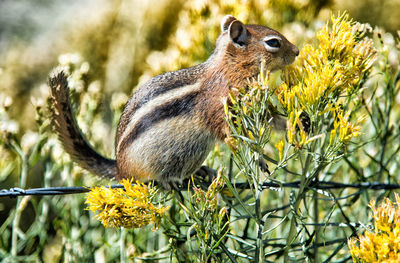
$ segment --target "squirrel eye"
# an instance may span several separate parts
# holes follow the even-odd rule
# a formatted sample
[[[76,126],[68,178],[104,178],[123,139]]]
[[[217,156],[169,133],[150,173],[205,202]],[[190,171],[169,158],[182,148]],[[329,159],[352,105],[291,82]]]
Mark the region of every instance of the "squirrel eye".
[[[282,42],[281,38],[280,38],[277,36],[269,36],[264,39],[264,43],[266,48],[269,52],[277,52],[281,48]]]
[[[279,40],[277,39],[272,39],[265,41],[266,44],[271,47],[278,48],[281,46]]]

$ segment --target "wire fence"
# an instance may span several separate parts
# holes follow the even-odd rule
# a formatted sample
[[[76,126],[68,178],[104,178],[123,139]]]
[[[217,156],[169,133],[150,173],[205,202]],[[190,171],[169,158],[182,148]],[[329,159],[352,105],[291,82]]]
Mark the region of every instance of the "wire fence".
[[[43,188],[23,189],[16,187],[8,189],[4,189],[0,190],[0,198],[5,197],[32,196],[59,195],[76,194],[88,192],[94,187],[82,187],[77,186],[73,187],[53,187]],[[400,189],[400,184],[380,183],[381,182],[357,183],[352,184],[326,181],[314,181],[309,184],[309,189],[321,190],[340,189],[350,188],[364,190],[391,190]],[[267,189],[278,190],[281,188],[299,188],[300,185],[300,181],[293,181],[295,182],[283,183],[281,184],[273,182],[267,182],[262,184],[261,186],[263,190]],[[247,189],[250,187],[248,183],[237,183],[232,185],[238,189]],[[125,188],[121,185],[118,184],[114,185],[110,185],[111,189],[118,188]],[[184,191],[188,189],[185,185],[176,189],[179,190]],[[349,196],[341,197],[340,199],[348,198]]]

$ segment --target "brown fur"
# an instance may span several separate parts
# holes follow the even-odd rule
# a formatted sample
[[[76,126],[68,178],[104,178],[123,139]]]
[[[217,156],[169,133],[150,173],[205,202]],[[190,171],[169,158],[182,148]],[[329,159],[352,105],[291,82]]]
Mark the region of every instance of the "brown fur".
[[[97,153],[87,142],[79,128],[72,112],[69,97],[69,90],[67,76],[61,69],[56,69],[51,76],[49,80],[49,85],[51,88],[52,114],[52,124],[57,134],[65,149],[78,164],[82,167],[102,177],[110,178],[114,178],[117,172],[115,160],[112,160],[104,157]]]

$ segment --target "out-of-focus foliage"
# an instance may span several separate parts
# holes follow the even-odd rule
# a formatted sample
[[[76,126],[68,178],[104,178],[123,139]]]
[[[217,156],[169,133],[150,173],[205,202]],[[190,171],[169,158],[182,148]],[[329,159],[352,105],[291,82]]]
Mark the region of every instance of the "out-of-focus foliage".
[[[47,75],[57,63],[68,67],[71,74],[71,93],[80,127],[96,149],[108,156],[113,156],[113,137],[123,107],[133,89],[154,75],[203,62],[210,55],[219,32],[219,22],[224,15],[231,14],[247,23],[263,24],[277,29],[299,46],[316,41],[315,33],[329,19],[332,8],[340,8],[339,1],[266,1],[258,0],[240,1],[118,0],[64,1],[58,0],[12,1],[0,1],[0,188],[19,187],[23,188],[80,185],[91,186],[103,183],[75,165],[61,148],[50,128],[46,106],[48,90],[45,84]],[[171,196],[166,201],[170,207],[156,232],[149,226],[138,230],[106,229],[87,211],[83,195],[32,197],[0,200],[0,259],[33,262],[73,262],[147,260],[170,262],[195,262],[199,258],[229,261],[232,257],[241,262],[254,262],[254,255],[264,252],[269,261],[281,260],[283,255],[301,260],[352,260],[346,247],[347,237],[357,234],[357,223],[369,224],[371,219],[367,205],[372,198],[379,200],[390,195],[391,191],[377,191],[348,189],[319,191],[307,187],[296,199],[297,190],[240,190],[226,184],[226,188],[209,200],[217,203],[216,209],[207,204],[207,189],[180,196]],[[370,35],[377,50],[377,59],[367,80],[356,79],[362,96],[355,103],[359,111],[347,117],[353,120],[363,114],[367,116],[356,139],[348,140],[342,161],[330,163],[319,174],[319,179],[350,183],[357,182],[389,182],[398,183],[400,120],[399,67],[399,35],[394,36],[382,30],[376,30]],[[285,168],[279,161],[285,159],[285,150],[289,147],[284,134],[264,129],[252,133],[253,138],[270,139],[272,143],[266,145],[261,153],[276,161],[268,163],[271,167],[307,172],[296,159]],[[241,170],[229,164],[229,149],[218,144],[205,163],[215,168],[227,167],[223,172],[230,179]],[[377,1],[356,2],[361,7],[370,5],[362,21],[367,21],[371,11],[397,12],[400,8],[383,10],[391,0],[382,5]],[[277,183],[296,179],[298,175],[281,170],[269,178]],[[395,12],[380,20],[368,21],[372,24],[392,25]],[[268,212],[251,217],[245,213],[262,210]],[[333,121],[327,132],[337,123],[343,122],[346,115]],[[233,138],[228,144],[235,151],[237,141]],[[259,168],[259,159],[251,159],[253,167]],[[266,180],[267,175],[261,172],[256,179]],[[208,221],[202,221],[199,211],[207,215]],[[195,236],[196,231],[201,232],[201,238]],[[211,224],[219,219],[219,225]],[[254,200],[262,200],[258,205]]]
[[[335,0],[332,7],[336,9],[348,10],[353,18],[358,21],[364,23],[369,23],[374,26],[382,27],[391,32],[394,33],[399,30],[400,26],[400,22],[398,18],[400,15],[400,2],[397,0],[391,0],[379,1],[371,0],[357,1]]]

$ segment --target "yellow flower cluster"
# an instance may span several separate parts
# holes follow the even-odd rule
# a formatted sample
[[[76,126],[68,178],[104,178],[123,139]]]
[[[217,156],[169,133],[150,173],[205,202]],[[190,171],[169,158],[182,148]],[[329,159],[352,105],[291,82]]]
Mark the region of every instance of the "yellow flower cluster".
[[[354,262],[373,263],[373,262],[384,263],[389,263],[400,262],[400,198],[398,194],[395,195],[396,202],[392,203],[387,197],[384,202],[379,207],[375,207],[375,201],[371,201],[370,206],[373,212],[374,224],[374,232],[367,231],[357,239],[355,238],[349,239],[348,244]]]
[[[351,138],[360,136],[361,134],[360,130],[361,130],[360,124],[366,119],[363,117],[359,118],[355,123],[351,123],[350,120],[350,116],[349,112],[344,115],[343,116],[343,111],[339,109],[336,109],[333,113],[335,118],[334,125],[333,129],[330,132],[330,145],[334,144],[335,140],[338,140],[343,143],[346,144],[351,140]]]
[[[283,78],[284,82],[276,91],[278,99],[289,118],[288,123],[288,133],[289,143],[293,143],[296,130],[299,130],[301,139],[296,143],[300,145],[310,142],[304,129],[301,124],[301,114],[305,114],[314,122],[325,116],[336,117],[335,126],[329,135],[337,137],[342,144],[346,144],[353,137],[359,136],[359,121],[355,124],[350,123],[349,114],[338,108],[345,99],[346,95],[350,95],[356,92],[364,75],[371,68],[376,53],[372,41],[364,37],[366,29],[348,19],[347,13],[336,17],[332,17],[331,23],[327,23],[316,35],[319,45],[307,45],[301,51],[297,63],[286,68]],[[330,137],[330,141],[334,142],[335,138]]]
[[[151,187],[151,184],[147,185],[143,183],[138,182],[134,185],[129,179],[125,179],[121,182],[125,189],[120,188],[114,189],[107,187],[98,187],[94,188],[88,193],[86,202],[84,202],[90,206],[87,209],[95,213],[95,217],[106,227],[140,228],[152,223],[156,229],[158,228],[164,213],[169,208],[167,207],[157,206],[152,203],[156,193],[155,189]]]

